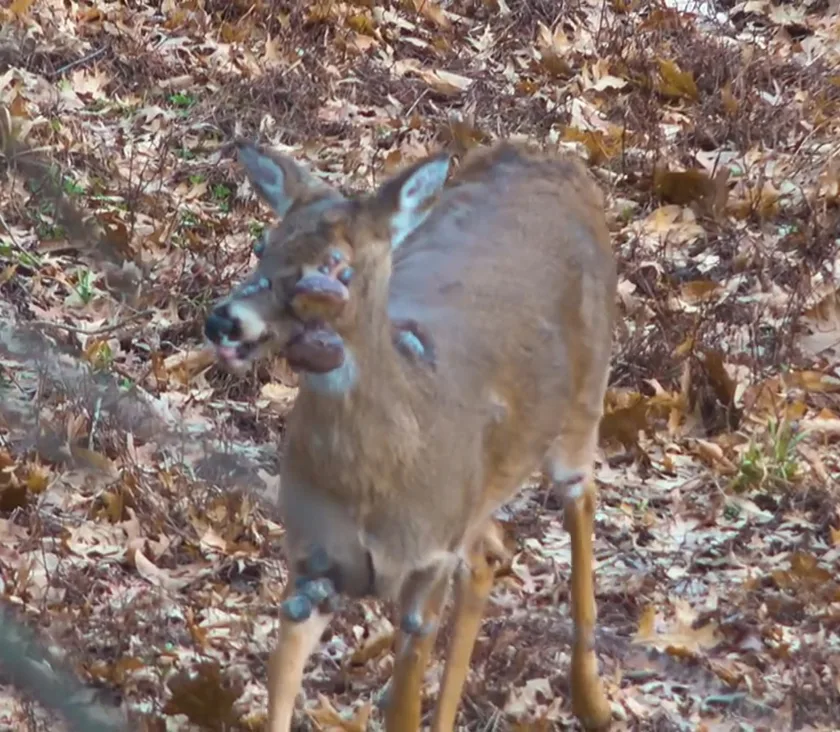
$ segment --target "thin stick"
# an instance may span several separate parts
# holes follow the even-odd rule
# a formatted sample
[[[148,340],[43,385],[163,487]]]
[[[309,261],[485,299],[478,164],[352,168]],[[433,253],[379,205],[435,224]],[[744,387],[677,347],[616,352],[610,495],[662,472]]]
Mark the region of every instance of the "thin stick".
[[[34,327],[59,329],[64,331],[92,336],[97,336],[109,333],[118,330],[127,325],[135,321],[152,314],[154,310],[148,309],[136,313],[115,324],[104,326],[91,330],[87,330],[82,327],[67,324],[48,321],[30,321],[28,325]]]
[[[32,255],[24,249],[17,240],[14,234],[1,213],[0,214],[0,224],[6,231],[12,244],[13,248],[22,253],[23,253]]]
[[[105,53],[107,50],[107,46],[104,46],[96,50],[79,59],[69,62],[52,73],[54,78],[59,76],[71,69],[94,60]]]

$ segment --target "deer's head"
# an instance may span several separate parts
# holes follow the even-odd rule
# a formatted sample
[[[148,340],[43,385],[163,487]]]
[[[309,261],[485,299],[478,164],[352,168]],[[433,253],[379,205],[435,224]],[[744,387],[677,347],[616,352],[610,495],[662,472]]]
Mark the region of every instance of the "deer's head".
[[[370,196],[346,197],[312,175],[290,158],[248,143],[239,143],[239,157],[255,190],[281,220],[266,231],[254,249],[260,262],[247,279],[214,307],[205,324],[205,335],[214,345],[221,361],[232,371],[241,371],[269,351],[284,353],[294,367],[313,372],[331,371],[341,365],[345,354],[339,332],[358,315],[359,301],[387,293],[392,251],[401,245],[424,221],[437,194],[443,188],[449,169],[449,156],[439,155],[420,161],[386,182]]]

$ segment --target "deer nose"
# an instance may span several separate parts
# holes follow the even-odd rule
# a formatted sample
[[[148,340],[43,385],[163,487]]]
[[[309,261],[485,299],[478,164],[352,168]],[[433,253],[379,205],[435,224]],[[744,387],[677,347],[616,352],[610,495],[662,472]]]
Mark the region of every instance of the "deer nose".
[[[229,306],[226,304],[221,304],[213,309],[206,321],[204,330],[207,338],[214,343],[220,343],[223,339],[232,340],[238,340],[241,335],[241,328],[238,320],[231,317]]]

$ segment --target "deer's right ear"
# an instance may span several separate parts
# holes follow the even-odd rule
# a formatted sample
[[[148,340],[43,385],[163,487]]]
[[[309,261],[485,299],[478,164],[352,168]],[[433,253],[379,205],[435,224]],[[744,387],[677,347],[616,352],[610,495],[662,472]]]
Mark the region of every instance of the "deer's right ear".
[[[281,219],[296,201],[306,197],[311,197],[313,192],[326,189],[327,187],[290,158],[261,148],[249,142],[237,141],[238,156],[246,171],[248,177],[258,194]]]

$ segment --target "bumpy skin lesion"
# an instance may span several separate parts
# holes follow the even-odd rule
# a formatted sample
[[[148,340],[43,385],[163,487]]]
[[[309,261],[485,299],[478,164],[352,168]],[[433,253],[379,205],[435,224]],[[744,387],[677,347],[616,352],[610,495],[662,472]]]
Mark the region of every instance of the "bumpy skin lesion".
[[[296,285],[291,295],[289,304],[294,313],[304,324],[299,333],[289,343],[284,352],[292,368],[317,373],[324,373],[342,366],[345,356],[343,340],[329,324],[340,314],[350,297],[349,288],[354,275],[354,270],[346,255],[338,249],[331,249],[325,254],[320,262],[303,275]],[[408,361],[434,368],[436,362],[434,345],[430,333],[417,320],[401,319],[392,322],[392,335],[394,346]]]
[[[337,575],[337,569],[323,548],[317,547],[297,566],[294,582],[295,590],[281,603],[281,613],[288,620],[294,622],[302,622],[308,619],[316,609],[323,614],[332,614],[338,610],[341,602],[340,579]]]
[[[433,341],[431,335],[423,325],[412,319],[400,319],[392,321],[392,336],[395,348],[405,357],[415,363],[420,363],[433,369],[436,365],[436,355]]]

